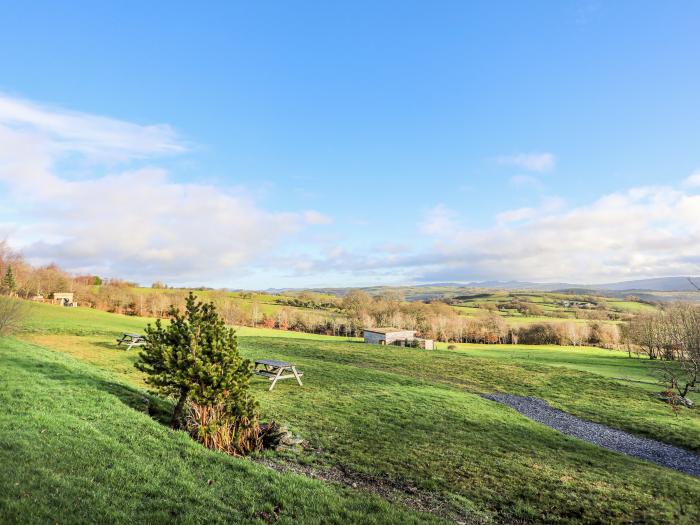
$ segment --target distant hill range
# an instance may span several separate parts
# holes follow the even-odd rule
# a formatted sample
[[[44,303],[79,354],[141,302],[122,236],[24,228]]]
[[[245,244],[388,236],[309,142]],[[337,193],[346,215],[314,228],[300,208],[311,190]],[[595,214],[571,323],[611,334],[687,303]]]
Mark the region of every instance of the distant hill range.
[[[464,286],[483,288],[518,290],[556,291],[563,290],[624,291],[692,292],[696,290],[686,277],[663,277],[598,284],[542,283],[515,281],[494,281],[472,282],[464,284],[451,283],[451,286]],[[700,287],[700,277],[690,277],[696,284]],[[431,284],[425,286],[450,286],[445,284]]]
[[[700,301],[700,294],[685,277],[662,277],[600,284],[544,283],[521,281],[492,281],[448,282],[389,286],[385,285],[354,288],[350,287],[338,287],[303,289],[267,289],[268,293],[283,293],[309,291],[343,296],[353,289],[360,289],[372,295],[383,295],[389,292],[397,292],[408,301],[424,301],[455,298],[491,290],[496,291],[552,292],[585,295],[597,295],[615,298],[622,298],[633,295],[644,301],[653,302],[676,300]],[[694,282],[700,286],[700,277],[692,277]]]

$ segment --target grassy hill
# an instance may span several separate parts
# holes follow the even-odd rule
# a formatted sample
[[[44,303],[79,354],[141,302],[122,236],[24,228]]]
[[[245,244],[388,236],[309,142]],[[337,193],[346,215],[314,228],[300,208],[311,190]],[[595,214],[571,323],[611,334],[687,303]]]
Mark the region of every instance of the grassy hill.
[[[305,373],[304,388],[284,381],[271,393],[262,379],[253,384],[265,418],[279,420],[310,442],[306,449],[292,453],[267,453],[253,461],[231,458],[205,450],[184,435],[161,426],[157,420],[163,403],[143,392],[143,378],[133,367],[136,353],[117,349],[113,339],[122,331],[140,331],[148,320],[90,310],[34,305],[32,318],[19,338],[0,340],[0,418],[0,515],[4,522],[88,521],[212,522],[401,523],[446,519],[471,523],[554,522],[697,523],[700,518],[700,480],[593,446],[530,421],[508,408],[483,399],[477,394],[498,391],[542,397],[558,407],[583,417],[700,451],[700,414],[685,409],[678,417],[652,396],[655,362],[592,348],[460,345],[456,350],[424,350],[375,346],[341,338],[248,328],[239,330],[242,353],[250,358],[268,357],[295,361]],[[333,483],[268,470],[260,462],[337,481]]]
[[[574,294],[540,291],[489,290],[450,286],[413,287],[375,287],[362,289],[375,297],[382,297],[390,291],[409,302],[424,301],[446,301],[459,315],[471,318],[482,316],[490,310],[499,314],[510,326],[515,328],[535,323],[557,323],[564,322],[587,323],[591,321],[615,323],[632,315],[657,310],[653,299],[647,298],[646,302],[621,298],[613,298],[592,294]],[[326,289],[318,291],[280,291],[276,293],[260,292],[197,290],[196,295],[205,300],[225,299],[250,317],[255,311],[259,321],[263,315],[274,316],[284,309],[299,314],[320,314],[325,317],[340,319],[348,316],[342,309],[340,298],[351,289]],[[190,290],[180,289],[159,289],[130,287],[123,290],[136,302],[147,301],[149,296],[160,293],[166,297],[178,296],[182,298]]]
[[[174,432],[159,424],[145,413],[144,394],[108,373],[65,356],[21,341],[0,339],[0,357],[4,379],[0,387],[0,514],[2,523],[263,523],[279,516],[279,523],[345,523],[369,520],[374,523],[420,523],[433,520],[388,504],[373,496],[351,491],[293,474],[280,474],[256,463],[232,458],[203,448],[182,432]]]

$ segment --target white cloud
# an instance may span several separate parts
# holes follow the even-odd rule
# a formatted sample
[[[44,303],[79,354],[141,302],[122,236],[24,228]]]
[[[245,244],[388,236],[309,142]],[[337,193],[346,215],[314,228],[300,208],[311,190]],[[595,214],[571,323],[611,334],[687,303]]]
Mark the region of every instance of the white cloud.
[[[304,212],[303,217],[305,222],[309,224],[316,225],[325,225],[332,224],[333,221],[331,217],[321,213],[313,210],[308,211]]]
[[[700,271],[700,193],[669,186],[638,187],[605,195],[588,204],[570,207],[559,197],[544,197],[537,205],[504,211],[496,215],[491,226],[480,228],[468,227],[468,218],[440,203],[428,211],[419,225],[421,235],[411,239],[411,244],[404,250],[391,250],[380,244],[369,250],[340,250],[326,253],[295,269],[318,276],[327,272],[352,277],[363,276],[367,282],[389,280],[396,282],[425,281],[429,282],[482,280],[489,279],[552,282],[593,283],[638,278],[677,275],[697,275]]]
[[[700,187],[700,170],[697,170],[694,172],[684,180],[683,185],[688,188],[695,188]]]
[[[517,222],[533,218],[537,211],[533,208],[528,207],[518,208],[519,209],[510,210],[497,214],[496,219],[497,223],[502,224],[512,222]]]
[[[438,204],[429,212],[426,219],[421,225],[421,232],[428,235],[442,235],[442,232],[448,231],[452,231],[460,227],[459,226],[455,219],[458,217],[458,213],[449,209],[442,204]]]
[[[700,172],[693,173],[680,186],[640,187],[606,195],[588,204],[567,208],[561,199],[549,197],[534,205],[497,213],[490,227],[472,228],[460,213],[440,204],[431,209],[419,226],[419,235],[392,245],[374,240],[363,251],[335,242],[333,250],[319,248],[329,243],[307,239],[294,248],[293,237],[304,228],[333,223],[331,218],[314,210],[284,213],[263,209],[246,189],[193,182],[178,182],[156,163],[161,156],[185,152],[188,148],[169,126],[136,124],[93,115],[66,111],[0,95],[0,237],[6,234],[36,262],[55,261],[75,271],[88,271],[146,281],[157,278],[175,282],[225,282],[253,267],[302,274],[365,276],[368,281],[390,277],[406,281],[418,278],[442,280],[501,279],[589,282],[641,277],[700,273]],[[538,172],[553,169],[557,159],[550,153],[532,153],[499,158],[499,162]],[[511,180],[515,184],[534,184],[534,177],[525,174]]]
[[[640,187],[604,196],[587,205],[564,209],[561,199],[547,199],[536,208],[523,208],[504,212],[498,215],[494,226],[482,229],[471,229],[459,226],[434,231],[436,257],[423,270],[428,277],[447,279],[493,278],[549,281],[598,282],[611,279],[672,275],[697,274],[700,270],[700,195],[665,186],[661,187]],[[424,224],[432,224],[435,218],[429,215]],[[459,224],[453,212],[453,224]],[[448,212],[441,210],[439,215],[444,216]]]
[[[47,152],[55,153],[60,152],[65,153],[78,152],[82,155],[100,159],[124,160],[134,158],[142,158],[165,154],[181,152],[186,149],[171,127],[164,125],[140,125],[100,116],[70,111],[36,104],[32,102],[0,94],[0,124],[5,128],[23,136],[33,136]]]
[[[75,271],[88,271],[146,281],[153,278],[206,281],[242,270],[253,261],[273,259],[287,237],[309,224],[326,224],[331,219],[313,210],[301,213],[277,213],[261,209],[245,189],[190,182],[175,182],[166,170],[143,163],[147,159],[184,151],[185,147],[169,126],[145,126],[102,117],[49,108],[0,95],[0,189],[0,206],[12,212],[11,241],[20,246],[28,257],[36,262],[55,261]],[[86,162],[94,175],[73,176],[66,169]],[[130,170],[114,170],[121,162],[129,163]]]
[[[502,156],[497,159],[498,163],[513,166],[530,171],[539,172],[544,172],[552,170],[555,166],[556,162],[556,158],[554,154],[546,152],[540,153],[523,153],[506,156]]]

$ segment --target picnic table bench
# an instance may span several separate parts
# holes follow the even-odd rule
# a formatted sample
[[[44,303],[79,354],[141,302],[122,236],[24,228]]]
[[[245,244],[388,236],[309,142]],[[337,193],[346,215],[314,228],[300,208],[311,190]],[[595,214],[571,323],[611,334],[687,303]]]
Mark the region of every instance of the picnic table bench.
[[[116,339],[119,347],[123,343],[128,343],[127,351],[136,346],[141,346],[146,343],[145,336],[141,334],[128,333],[124,333],[121,338]]]
[[[302,382],[300,378],[303,374],[303,372],[298,371],[294,364],[288,362],[273,360],[262,359],[255,361],[254,373],[259,376],[264,377],[272,381],[269,391],[273,389],[277,381],[281,379],[290,379],[295,378],[299,385],[299,386],[303,386]],[[285,374],[285,371],[292,372]]]

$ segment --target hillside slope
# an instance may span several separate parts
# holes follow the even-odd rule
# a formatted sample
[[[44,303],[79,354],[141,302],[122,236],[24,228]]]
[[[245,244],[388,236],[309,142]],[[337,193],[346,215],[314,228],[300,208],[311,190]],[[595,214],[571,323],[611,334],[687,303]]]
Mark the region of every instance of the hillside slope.
[[[0,472],[0,523],[261,523],[279,519],[278,523],[421,523],[438,521],[431,516],[415,514],[395,507],[375,497],[346,490],[293,474],[279,474],[261,465],[210,451],[193,442],[185,433],[172,431],[156,422],[144,412],[146,399],[142,393],[118,381],[114,376],[65,356],[16,340],[0,339]]]
[[[282,504],[283,514],[290,505],[300,508],[294,516],[280,514],[280,520],[333,523],[409,522],[417,516],[392,505],[401,502],[467,523],[590,523],[595,522],[696,523],[700,517],[700,480],[569,438],[481,397],[480,393],[503,392],[540,397],[555,406],[581,417],[700,451],[700,413],[687,410],[676,416],[653,396],[654,362],[592,348],[467,345],[434,351],[363,344],[343,338],[252,328],[239,330],[241,354],[251,359],[269,358],[293,361],[305,372],[303,388],[285,381],[269,393],[267,381],[252,382],[264,418],[283,422],[310,443],[306,449],[291,453],[266,454],[264,460],[278,468],[290,465],[304,472],[340,472],[347,487],[358,480],[358,490],[344,491],[333,485],[305,485],[305,478],[280,478],[252,463],[209,453],[183,435],[161,427],[144,413],[143,377],[133,366],[138,352],[119,349],[113,339],[123,331],[140,331],[149,320],[78,308],[73,309],[36,305],[21,342],[9,340],[0,357],[0,401],[0,459],[10,496],[0,502],[0,509],[12,509],[11,522],[34,516],[35,507],[48,517],[55,506],[63,522],[69,506],[79,497],[97,515],[117,516],[112,521],[160,520],[161,501],[177,504],[180,491],[187,502],[181,522],[197,522],[199,514],[212,523],[228,512],[234,522],[248,522]],[[102,502],[108,493],[126,486],[136,499],[156,500],[143,507],[124,498],[125,518]],[[384,507],[364,492],[379,487],[392,488]],[[207,502],[200,505],[200,493],[230,507],[219,513]],[[248,480],[266,495],[259,498],[247,492]],[[158,402],[150,398],[151,416],[159,417]],[[213,488],[200,488],[198,480],[211,480]],[[49,495],[68,493],[68,500]],[[110,455],[120,460],[104,463]],[[120,470],[105,477],[118,464]]]

